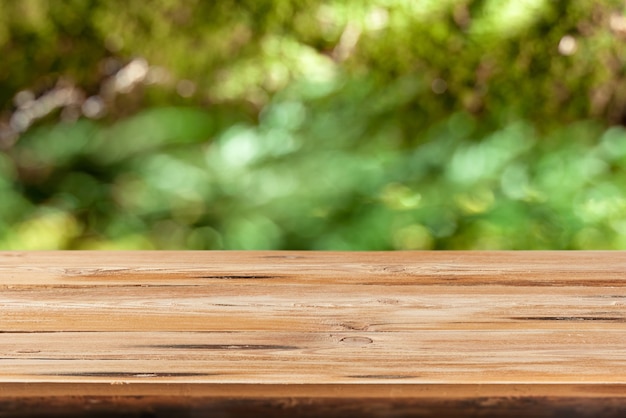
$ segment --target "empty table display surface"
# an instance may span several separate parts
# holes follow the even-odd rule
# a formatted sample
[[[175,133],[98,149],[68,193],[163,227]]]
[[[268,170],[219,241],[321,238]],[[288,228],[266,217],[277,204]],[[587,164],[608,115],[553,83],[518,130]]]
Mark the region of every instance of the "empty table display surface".
[[[0,252],[0,416],[89,416],[94,413],[133,416],[202,416],[211,413],[221,416],[525,416],[626,416],[626,252],[210,252]]]

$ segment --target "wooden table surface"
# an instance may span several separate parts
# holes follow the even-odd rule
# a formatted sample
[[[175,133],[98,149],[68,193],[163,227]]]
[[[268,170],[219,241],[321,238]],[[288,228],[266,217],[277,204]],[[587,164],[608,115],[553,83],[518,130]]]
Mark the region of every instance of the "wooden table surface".
[[[0,416],[108,414],[122,411],[128,416],[165,416],[174,410],[195,414],[217,412],[225,416],[347,416],[499,416],[626,416],[626,252],[0,252]]]

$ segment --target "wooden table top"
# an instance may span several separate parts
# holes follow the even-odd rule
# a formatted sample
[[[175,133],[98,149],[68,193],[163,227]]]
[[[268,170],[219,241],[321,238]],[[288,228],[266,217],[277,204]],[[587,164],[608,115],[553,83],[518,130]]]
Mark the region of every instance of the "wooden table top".
[[[16,399],[43,406],[47,399],[109,399],[132,396],[144,399],[246,399],[296,402],[308,398],[309,406],[322,399],[335,408],[342,399],[382,400],[416,406],[447,399],[477,408],[485,402],[532,400],[552,400],[580,413],[626,412],[626,252],[189,252],[0,252],[0,406],[17,408]]]

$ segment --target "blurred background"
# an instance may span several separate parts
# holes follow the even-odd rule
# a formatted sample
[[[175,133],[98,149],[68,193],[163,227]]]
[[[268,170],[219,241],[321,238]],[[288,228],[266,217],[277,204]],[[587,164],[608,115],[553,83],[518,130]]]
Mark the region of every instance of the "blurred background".
[[[341,0],[330,2],[307,0],[154,0],[150,1],[44,0],[0,0],[0,249],[307,249],[330,250],[458,249],[626,249],[626,7],[624,1],[506,0]]]

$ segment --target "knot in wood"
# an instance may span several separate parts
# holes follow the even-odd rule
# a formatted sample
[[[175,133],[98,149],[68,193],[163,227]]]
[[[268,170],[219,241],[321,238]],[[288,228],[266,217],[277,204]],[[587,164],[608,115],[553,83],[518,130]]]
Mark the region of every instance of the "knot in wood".
[[[368,337],[356,336],[351,336],[347,337],[343,337],[340,341],[342,343],[352,345],[358,345],[360,346],[369,344],[374,343],[372,339]]]

